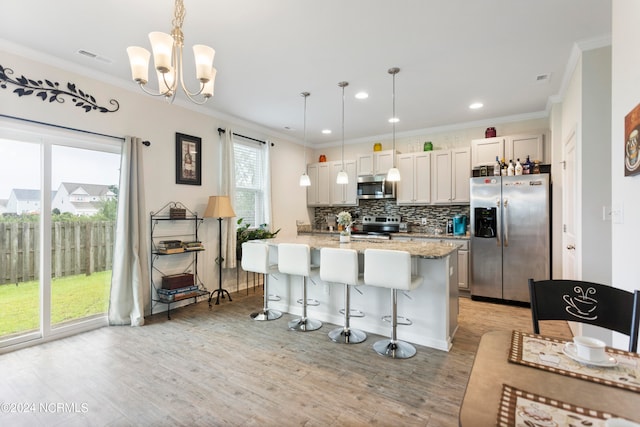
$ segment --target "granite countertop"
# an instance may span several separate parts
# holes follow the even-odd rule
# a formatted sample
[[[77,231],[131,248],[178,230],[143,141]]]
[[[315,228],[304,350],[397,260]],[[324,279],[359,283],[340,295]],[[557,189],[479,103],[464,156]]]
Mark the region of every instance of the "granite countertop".
[[[328,232],[321,235],[305,234],[300,234],[296,237],[277,237],[273,239],[264,240],[269,244],[290,243],[296,243],[307,244],[313,249],[319,249],[324,247],[354,249],[359,252],[363,252],[368,248],[374,248],[390,250],[398,250],[407,251],[413,256],[434,259],[443,258],[458,250],[458,245],[438,242],[393,240],[358,238],[352,235],[350,243],[340,243],[339,238],[337,233],[330,234]]]
[[[435,239],[466,240],[470,240],[470,236],[468,232],[466,235],[438,234],[417,232],[399,232],[395,233],[388,233],[391,235],[391,239],[398,238],[426,238]],[[339,236],[339,231],[332,231],[321,229],[311,229],[310,227],[306,229],[302,228],[298,228],[298,234],[301,235],[309,234],[318,235],[332,235]],[[352,237],[357,237],[357,235],[352,235]]]

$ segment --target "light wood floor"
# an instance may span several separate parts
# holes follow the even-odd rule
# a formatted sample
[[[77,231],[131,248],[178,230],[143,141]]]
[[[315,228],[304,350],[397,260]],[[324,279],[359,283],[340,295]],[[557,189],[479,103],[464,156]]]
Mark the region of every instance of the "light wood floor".
[[[378,356],[370,347],[380,336],[370,335],[364,343],[349,346],[332,343],[326,335],[333,327],[327,323],[318,331],[303,333],[288,331],[286,322],[294,317],[287,314],[277,321],[255,323],[248,314],[260,307],[262,296],[258,293],[232,294],[233,302],[225,301],[209,310],[206,302],[174,311],[170,322],[163,313],[148,318],[144,327],[108,327],[0,356],[0,426],[264,426],[456,426],[459,408],[478,343],[482,333],[498,329],[531,331],[529,309],[461,299],[458,331],[451,352],[445,352],[419,346],[417,356],[407,360],[391,360]],[[569,338],[571,334],[565,322],[546,322],[542,333]]]

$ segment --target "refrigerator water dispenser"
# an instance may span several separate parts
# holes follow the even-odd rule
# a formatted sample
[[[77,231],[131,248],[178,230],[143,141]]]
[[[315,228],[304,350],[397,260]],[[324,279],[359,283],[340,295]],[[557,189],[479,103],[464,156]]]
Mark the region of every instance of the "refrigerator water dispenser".
[[[485,238],[496,238],[496,208],[485,208],[479,207],[475,209],[475,228],[474,232],[476,237]]]

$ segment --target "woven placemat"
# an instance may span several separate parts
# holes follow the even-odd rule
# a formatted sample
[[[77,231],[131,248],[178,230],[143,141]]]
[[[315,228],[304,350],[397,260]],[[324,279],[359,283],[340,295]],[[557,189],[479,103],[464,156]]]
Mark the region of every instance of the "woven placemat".
[[[503,383],[501,399],[497,422],[498,427],[529,426],[552,427],[581,426],[604,427],[607,419],[615,417],[614,415],[603,411],[590,409],[532,393],[515,388]]]
[[[566,340],[518,331],[513,331],[508,361],[560,374],[640,393],[640,355],[617,349],[607,347],[605,351],[617,359],[618,365],[611,367],[602,367],[583,364],[576,361],[564,354],[563,350]]]

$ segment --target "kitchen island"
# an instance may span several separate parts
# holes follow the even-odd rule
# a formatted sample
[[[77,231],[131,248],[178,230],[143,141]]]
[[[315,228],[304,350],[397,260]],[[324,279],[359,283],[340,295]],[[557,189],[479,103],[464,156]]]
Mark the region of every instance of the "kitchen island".
[[[352,238],[351,243],[340,243],[337,236],[299,235],[291,238],[279,237],[265,241],[271,246],[270,255],[272,262],[277,262],[277,244],[282,243],[300,243],[310,245],[312,264],[320,265],[320,249],[325,247],[354,249],[359,252],[360,270],[364,269],[364,249],[371,248],[408,251],[412,256],[412,272],[423,277],[423,283],[419,288],[398,297],[398,315],[408,318],[414,323],[409,326],[398,326],[398,339],[446,351],[452,347],[452,340],[457,328],[458,305],[457,268],[457,246],[444,243],[364,239]],[[364,317],[351,317],[351,327],[385,336],[390,334],[390,323],[382,321],[382,316],[389,315],[391,310],[389,289],[367,286],[361,286],[351,292],[351,309],[363,311]],[[343,284],[323,283],[319,277],[312,277],[313,281],[308,281],[308,297],[318,301],[320,305],[308,307],[308,316],[335,325],[343,325],[343,315],[338,312],[344,305]],[[302,297],[301,277],[276,274],[269,284],[269,293],[278,295],[282,300],[270,302],[270,307],[279,310],[297,315],[301,314],[301,307],[296,301]]]

